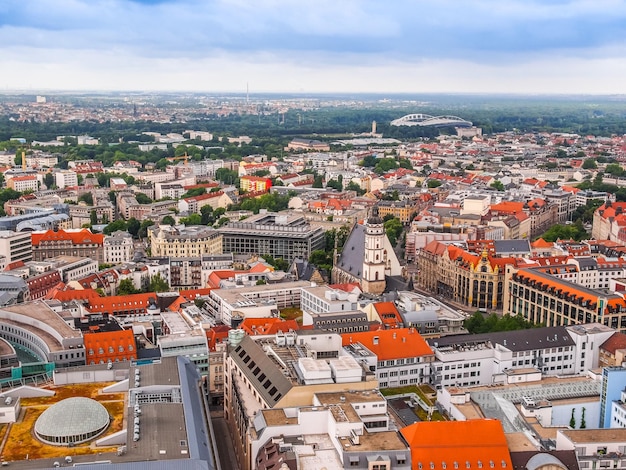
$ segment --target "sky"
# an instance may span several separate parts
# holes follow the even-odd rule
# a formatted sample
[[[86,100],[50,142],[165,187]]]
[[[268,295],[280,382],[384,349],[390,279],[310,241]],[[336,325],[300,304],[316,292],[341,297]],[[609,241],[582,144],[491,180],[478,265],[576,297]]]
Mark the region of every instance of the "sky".
[[[0,0],[0,90],[83,90],[244,92],[311,93],[510,93],[533,94],[626,94],[626,0]]]

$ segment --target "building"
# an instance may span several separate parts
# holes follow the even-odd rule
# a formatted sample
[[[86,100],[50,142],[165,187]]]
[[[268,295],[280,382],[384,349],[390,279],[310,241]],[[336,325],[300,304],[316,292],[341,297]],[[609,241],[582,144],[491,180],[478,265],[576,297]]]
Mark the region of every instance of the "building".
[[[269,255],[276,259],[283,259],[290,264],[295,258],[308,259],[313,251],[324,248],[325,240],[323,227],[312,227],[306,219],[300,215],[292,215],[266,212],[253,216],[241,221],[232,221],[218,230],[223,237],[223,253]]]
[[[433,241],[427,245],[418,253],[417,262],[419,273],[416,278],[418,285],[432,294],[440,295],[455,302],[474,308],[488,310],[498,310],[502,308],[502,298],[504,290],[505,272],[505,266],[517,263],[516,258],[500,258],[489,255],[485,249],[479,254],[472,253],[456,245]]]
[[[600,346],[599,355],[599,367],[609,367],[622,366],[626,361],[626,334],[622,333],[615,333]]]
[[[91,258],[99,263],[104,263],[104,235],[92,233],[89,229],[82,229],[78,230],[50,230],[43,232],[32,232],[33,261],[43,261],[53,257],[62,256],[74,256]]]
[[[411,451],[412,468],[421,470],[472,469],[488,469],[512,470],[512,464],[504,431],[500,421],[493,419],[476,419],[467,421],[448,421],[418,422],[404,428],[400,432],[408,443]]]
[[[291,332],[273,337],[255,337],[238,334],[233,329],[225,363],[224,411],[241,469],[252,469],[252,459],[257,457],[251,441],[255,419],[262,411],[289,407],[310,406],[315,404],[314,394],[322,392],[327,393],[335,392],[339,396],[347,392],[373,391],[378,385],[373,373],[365,369],[351,357],[342,355],[341,337],[336,334],[312,330],[306,333]]]
[[[527,268],[517,269],[509,265],[506,269],[506,281],[503,297],[504,301],[503,308],[504,312],[513,315],[521,315],[531,323],[542,323],[548,326],[570,325],[586,323],[600,323],[622,332],[626,332],[626,300],[621,296],[603,289],[591,289],[565,279],[561,279],[551,274],[549,269],[537,268]]]
[[[398,329],[347,333],[342,334],[342,343],[346,351],[358,361],[367,360],[369,369],[375,371],[380,388],[395,387],[413,384],[430,383],[431,367],[436,355],[423,338],[412,328],[396,328]],[[375,363],[371,364],[372,360],[367,358],[373,355]]]
[[[404,224],[409,224],[411,221],[411,216],[417,212],[418,207],[416,203],[410,200],[398,201],[389,201],[382,200],[377,203],[379,216],[383,218],[388,215],[392,216],[400,220]]]
[[[307,139],[299,138],[294,138],[288,145],[286,149],[288,151],[308,150],[312,150],[321,152],[325,152],[330,151],[330,145],[326,143],[316,140]]]
[[[112,203],[108,201],[99,201],[99,203],[92,206],[89,206],[81,202],[79,205],[70,205],[69,212],[72,222],[72,228],[78,229],[82,228],[85,224],[91,224],[95,225],[100,224],[107,224],[114,220],[114,207]]]
[[[107,264],[115,264],[124,263],[132,261],[134,253],[134,246],[132,237],[128,232],[116,231],[109,236],[105,236],[103,243],[103,262]]]
[[[331,278],[332,282],[336,284],[351,283],[357,283],[364,293],[381,295],[387,287],[388,278],[393,276],[398,277],[403,273],[399,261],[391,244],[385,233],[382,218],[378,217],[377,209],[374,208],[371,216],[367,218],[364,225],[356,224],[350,233],[344,245],[342,252],[333,268]]]
[[[240,177],[240,187],[242,191],[249,192],[268,192],[272,186],[271,179],[263,177],[255,176],[251,176],[245,175]]]
[[[626,463],[623,458],[624,450],[626,447],[626,429],[578,429],[576,430],[567,429],[563,430],[557,430],[556,437],[556,450],[575,450],[580,469],[592,469],[601,468],[622,469],[626,468]]]
[[[55,177],[55,180],[57,188],[62,189],[68,187],[73,187],[78,186],[78,176],[76,172],[71,170],[61,170],[54,173]]]
[[[12,178],[7,180],[6,187],[19,192],[33,191],[37,191],[39,187],[39,183],[37,177],[34,175],[26,175],[22,176],[15,176]]]
[[[83,334],[87,365],[98,364],[103,364],[111,362],[129,361],[137,359],[137,347],[135,341],[135,337],[132,329],[124,330],[93,332]]]
[[[16,232],[8,230],[2,230],[0,233],[0,254],[6,258],[6,264],[8,265],[18,261],[26,262],[33,260],[31,240],[31,232]]]
[[[618,242],[622,242],[626,241],[626,202],[614,202],[608,201],[602,205],[593,213],[592,238],[599,240],[609,240]]]
[[[610,428],[612,415],[613,402],[619,401],[626,385],[626,368],[622,367],[605,367],[602,371],[602,382],[600,402],[600,418],[599,427],[604,428]]]
[[[218,254],[222,253],[222,233],[206,226],[191,226],[179,225],[175,226],[163,225],[148,227],[148,234],[150,241],[151,251],[151,255],[156,257],[189,258],[198,258],[202,255],[211,254]]]

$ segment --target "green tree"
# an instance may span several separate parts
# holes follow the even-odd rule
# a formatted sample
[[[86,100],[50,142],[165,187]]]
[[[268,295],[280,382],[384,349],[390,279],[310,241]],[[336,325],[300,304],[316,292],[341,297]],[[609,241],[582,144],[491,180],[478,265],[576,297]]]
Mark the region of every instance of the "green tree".
[[[140,192],[136,192],[138,193],[135,193],[135,197],[138,203],[141,204],[149,204],[153,202],[152,199],[145,194]]]
[[[201,219],[200,224],[203,225],[211,225],[213,224],[215,220],[213,214],[213,207],[208,204],[200,208]]]
[[[98,220],[96,211],[95,210],[91,210],[90,213],[90,223],[91,225],[95,225],[98,224]]]
[[[607,173],[615,177],[619,177],[623,175],[625,171],[620,164],[616,163],[612,163],[607,165],[605,169],[605,173]]]
[[[497,180],[495,180],[490,186],[490,187],[495,189],[498,191],[503,191],[505,190],[505,186],[504,185],[501,181]]]
[[[146,238],[147,236],[147,228],[155,224],[153,221],[149,220],[143,220],[141,223],[140,228],[138,232],[138,237],[141,238]]]
[[[314,178],[314,180],[312,186],[314,188],[323,188],[323,180],[321,175],[316,175]]]
[[[329,271],[332,269],[333,261],[333,257],[323,250],[314,250],[311,254],[308,261],[319,268]]]
[[[175,220],[172,216],[168,215],[162,218],[164,219],[161,220],[161,224],[166,225],[174,226],[175,224]]]
[[[575,408],[572,408],[571,418],[570,419],[569,424],[570,428],[575,429],[576,425],[575,414]]]
[[[202,219],[201,215],[196,213],[191,213],[188,217],[179,219],[181,224],[190,225],[202,225]]]
[[[189,190],[184,194],[183,193],[182,198],[185,198],[194,197],[206,194],[206,188],[202,187],[198,187],[200,188],[193,188]]]
[[[440,180],[434,179],[430,179],[427,184],[428,188],[436,188],[442,185],[442,183]]]
[[[118,287],[117,294],[121,296],[128,295],[136,294],[141,292],[140,290],[136,289],[131,279],[123,279],[120,283]]]
[[[358,196],[363,196],[361,195],[365,194],[365,190],[361,189],[361,188],[358,184],[353,181],[350,181],[346,187],[346,190],[352,191],[356,192]]]
[[[402,222],[398,219],[394,217],[384,222],[385,231],[390,242],[392,246],[395,246],[404,228]]]
[[[85,202],[87,205],[92,206],[93,206],[94,202],[93,200],[93,196],[91,192],[87,192],[78,197],[78,201],[80,202],[81,201]]]
[[[586,409],[585,407],[582,407],[582,412],[581,421],[579,429],[585,429],[586,427],[585,413]]]
[[[103,233],[106,235],[110,235],[114,232],[119,231],[126,231],[127,229],[127,224],[123,219],[119,219],[115,221],[110,223],[103,229]]]
[[[578,219],[574,224],[568,225],[555,224],[540,236],[547,242],[553,242],[559,239],[564,240],[572,239],[578,241],[585,239],[589,236],[582,225],[582,220]]]
[[[43,181],[47,189],[52,189],[55,183],[54,175],[52,173],[48,172],[44,175]]]
[[[266,254],[261,257],[267,262],[267,263],[271,265],[277,270],[282,271],[286,271],[289,269],[289,265],[287,261],[282,258],[275,258],[268,254]]]
[[[148,292],[166,292],[170,290],[170,287],[166,280],[162,278],[158,273],[151,277],[150,283],[148,287]]]
[[[588,159],[585,159],[582,165],[582,168],[585,169],[597,169],[597,163],[595,159],[591,158],[586,158]]]
[[[127,221],[127,230],[133,237],[137,238],[141,227],[141,224],[136,218],[132,217]]]

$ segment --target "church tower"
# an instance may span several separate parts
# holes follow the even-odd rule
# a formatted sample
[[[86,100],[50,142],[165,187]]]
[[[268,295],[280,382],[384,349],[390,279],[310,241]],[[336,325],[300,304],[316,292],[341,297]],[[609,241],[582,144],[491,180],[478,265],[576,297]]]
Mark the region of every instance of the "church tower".
[[[365,293],[376,294],[382,294],[386,288],[385,271],[386,266],[385,235],[383,221],[379,216],[377,206],[373,207],[371,215],[367,219],[365,225],[365,235],[362,283],[362,288]]]

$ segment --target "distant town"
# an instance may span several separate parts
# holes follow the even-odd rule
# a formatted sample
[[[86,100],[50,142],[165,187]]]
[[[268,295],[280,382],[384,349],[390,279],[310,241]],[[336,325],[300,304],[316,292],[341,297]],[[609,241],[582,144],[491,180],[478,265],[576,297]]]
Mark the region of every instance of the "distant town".
[[[28,469],[74,466],[123,469],[292,470],[624,469],[626,465],[626,131],[619,99],[596,103],[563,100],[510,98],[453,97],[291,96],[164,94],[4,94],[0,99],[0,465]]]

